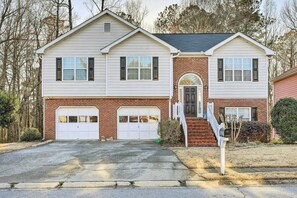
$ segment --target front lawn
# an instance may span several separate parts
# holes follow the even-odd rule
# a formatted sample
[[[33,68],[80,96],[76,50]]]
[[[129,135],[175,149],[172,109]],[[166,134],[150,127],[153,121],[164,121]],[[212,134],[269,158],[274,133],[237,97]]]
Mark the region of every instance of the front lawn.
[[[232,168],[249,167],[297,167],[297,145],[284,145],[264,144],[260,144],[250,143],[248,144],[242,144],[232,145],[230,144],[226,146],[226,167]],[[187,167],[192,169],[207,168],[216,168],[220,167],[219,160],[219,147],[191,147],[187,149],[179,147],[180,148],[170,148],[175,152],[178,157]]]

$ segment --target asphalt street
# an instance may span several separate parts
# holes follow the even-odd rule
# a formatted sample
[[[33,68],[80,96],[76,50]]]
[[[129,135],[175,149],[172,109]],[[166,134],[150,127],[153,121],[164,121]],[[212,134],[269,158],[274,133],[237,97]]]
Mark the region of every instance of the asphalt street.
[[[22,198],[26,197],[35,198],[45,197],[56,198],[65,198],[69,197],[84,198],[94,197],[99,198],[103,197],[106,198],[122,197],[125,198],[129,197],[130,198],[164,198],[168,197],[173,198],[192,198],[196,197],[198,198],[209,197],[248,198],[256,198],[260,197],[275,198],[297,198],[297,186],[263,186],[261,187],[230,187],[208,188],[185,188],[181,187],[177,188],[134,188],[100,189],[89,188],[75,189],[66,189],[44,190],[0,190],[0,197],[17,198]]]

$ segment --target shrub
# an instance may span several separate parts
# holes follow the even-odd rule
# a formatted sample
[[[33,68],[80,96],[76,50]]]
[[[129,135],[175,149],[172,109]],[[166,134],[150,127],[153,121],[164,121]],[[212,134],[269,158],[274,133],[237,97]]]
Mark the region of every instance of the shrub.
[[[162,142],[169,143],[177,143],[181,141],[182,136],[181,129],[179,121],[173,120],[164,120],[159,122],[158,133],[160,135],[161,139]]]
[[[293,98],[283,98],[285,99],[280,99],[275,105],[273,108],[271,115],[271,120],[272,126],[276,129],[284,143],[294,143],[297,139],[297,100]]]
[[[0,127],[7,128],[9,127],[11,123],[15,120],[15,110],[17,105],[14,97],[2,91],[0,91]]]
[[[264,122],[253,121],[250,121],[246,122],[242,122],[242,125],[240,133],[238,137],[237,141],[242,143],[251,142],[264,142],[266,143],[270,141],[271,135],[271,127],[268,123]],[[226,135],[228,134],[228,130],[227,128]]]
[[[20,138],[21,141],[33,141],[40,140],[42,136],[41,135],[41,134],[38,129],[34,128],[29,128],[24,132],[23,132]]]

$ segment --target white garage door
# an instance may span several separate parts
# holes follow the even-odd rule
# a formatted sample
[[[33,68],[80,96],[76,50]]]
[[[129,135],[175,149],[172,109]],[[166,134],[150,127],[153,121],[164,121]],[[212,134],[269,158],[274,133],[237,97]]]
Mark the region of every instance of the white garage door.
[[[56,140],[63,140],[86,139],[99,139],[99,112],[97,108],[93,107],[62,107],[57,110],[56,115],[57,120],[56,121],[57,130],[56,131]]]
[[[118,134],[118,139],[158,139],[159,137],[158,132],[157,134],[158,126],[158,122],[160,118],[160,112],[159,108],[155,107],[121,107],[118,111],[118,128],[117,126],[118,131],[117,136]]]

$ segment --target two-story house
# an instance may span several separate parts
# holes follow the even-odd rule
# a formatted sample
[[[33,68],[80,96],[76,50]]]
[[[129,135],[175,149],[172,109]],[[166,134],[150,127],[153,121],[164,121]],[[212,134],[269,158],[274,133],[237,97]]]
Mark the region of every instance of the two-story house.
[[[170,119],[172,115],[172,104],[179,102],[183,103],[185,116],[200,118],[205,117],[207,102],[214,102],[214,114],[218,119],[219,113],[242,115],[245,120],[252,120],[267,121],[268,73],[268,57],[274,55],[272,51],[242,33],[230,34],[152,34],[127,22],[110,11],[106,10],[97,15],[37,50],[37,54],[42,55],[42,95],[44,99],[44,139],[99,139],[103,136],[118,139],[155,139],[159,137],[157,133],[158,123],[161,119]]]

